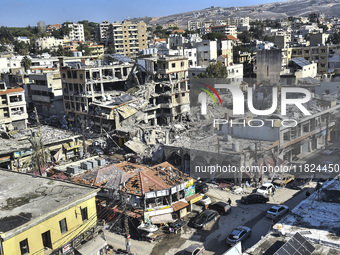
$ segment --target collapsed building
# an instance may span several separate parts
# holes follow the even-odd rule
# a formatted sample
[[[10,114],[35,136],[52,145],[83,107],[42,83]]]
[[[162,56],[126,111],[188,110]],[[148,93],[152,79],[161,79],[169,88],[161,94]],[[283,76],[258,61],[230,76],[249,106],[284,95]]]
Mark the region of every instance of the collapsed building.
[[[43,125],[39,127],[41,128],[33,127],[29,129],[19,130],[14,134],[6,138],[0,138],[2,146],[0,148],[0,167],[16,171],[27,172],[31,172],[35,169],[30,169],[26,162],[30,160],[31,156],[34,152],[32,148],[32,144],[29,139],[32,137],[40,136],[45,147],[55,159],[51,159],[50,162],[57,161],[61,159],[68,160],[77,157],[81,157],[82,153],[82,145],[78,139],[80,135],[75,135],[68,131]]]

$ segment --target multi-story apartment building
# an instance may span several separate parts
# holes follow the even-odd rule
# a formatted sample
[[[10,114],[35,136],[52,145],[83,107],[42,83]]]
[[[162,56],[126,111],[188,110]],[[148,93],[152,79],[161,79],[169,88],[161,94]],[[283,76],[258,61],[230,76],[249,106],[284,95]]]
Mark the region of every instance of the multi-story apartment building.
[[[215,41],[203,40],[202,42],[198,42],[196,45],[197,51],[197,64],[201,66],[204,65],[204,66],[208,66],[212,60],[216,60],[217,58],[217,41]]]
[[[30,93],[31,101],[36,108],[39,114],[52,115],[64,114],[64,108],[63,104],[62,91],[61,77],[59,71],[54,72],[31,74],[29,76],[31,83],[29,86],[30,88]]]
[[[131,97],[117,99],[123,90],[127,90],[126,82],[130,76],[133,64],[128,63],[120,64],[117,62],[111,62],[110,65],[101,64],[100,62],[96,62],[86,65],[81,62],[65,63],[61,57],[60,62],[60,71],[62,82],[64,107],[66,115],[74,121],[77,117],[81,117],[91,118],[96,126],[101,126],[109,130],[115,127],[119,126],[120,119],[116,110],[117,106],[131,100]]]
[[[259,84],[263,82],[273,84],[279,84],[280,82],[280,73],[282,69],[282,51],[279,49],[274,49],[266,50],[268,49],[264,49],[262,50],[258,50],[256,56],[256,63],[257,83],[260,83]]]
[[[147,48],[147,44],[146,25],[144,22],[135,23],[129,22],[123,22],[121,23],[111,23],[108,32],[108,42],[114,45],[115,51],[117,53],[122,54],[126,56],[136,55],[140,51]]]
[[[66,26],[71,29],[70,30],[68,37],[69,35],[70,40],[75,41],[80,41],[84,42],[85,40],[83,24],[75,23],[67,23]]]
[[[153,57],[141,59],[139,63],[143,62],[147,73],[154,75],[156,77],[155,81],[154,90],[149,99],[150,106],[146,109],[147,113],[147,117],[150,124],[168,124],[176,120],[180,120],[186,117],[190,110],[189,105],[188,73],[188,58],[181,56],[163,56],[161,57]]]
[[[231,35],[235,37],[237,37],[236,26],[226,25],[218,25],[216,26],[211,26],[211,28],[210,28],[212,33],[217,32],[222,33],[226,35]]]
[[[64,42],[64,40],[62,39],[57,39],[53,37],[42,37],[44,38],[39,38],[35,39],[34,44],[36,49],[39,50],[46,50],[44,49],[52,50],[57,49],[59,45],[63,46]]]
[[[96,37],[98,41],[102,42],[106,42],[107,40],[107,34],[110,27],[110,22],[108,21],[103,21],[102,23],[98,24],[98,26],[96,28]]]
[[[330,60],[335,56],[339,55],[339,51],[340,47],[339,45],[322,45],[320,46],[296,47],[292,47],[292,58],[302,57],[310,62],[316,62],[318,66],[318,73],[321,74],[326,74],[335,70],[330,65]]]
[[[24,89],[20,87],[11,88],[7,88],[6,83],[4,82],[0,82],[0,129],[6,132],[8,131],[26,129],[27,125],[27,118],[28,118],[25,98]]]
[[[319,102],[315,99],[314,102],[317,106],[315,111],[309,116],[300,116],[295,109],[288,112],[288,118],[294,118],[297,126],[286,127],[282,126],[282,119],[278,119],[271,121],[264,120],[264,125],[260,127],[256,127],[257,132],[251,132],[255,127],[242,126],[243,120],[233,120],[234,124],[232,127],[229,125],[223,125],[222,130],[226,135],[231,135],[242,138],[276,142],[278,146],[279,153],[284,160],[289,162],[291,161],[300,154],[306,154],[315,150],[320,149],[330,141],[332,137],[335,137],[337,132],[334,128],[336,124],[336,120],[335,116],[339,110],[340,106],[329,102],[327,103],[325,101]],[[321,104],[325,106],[328,104],[328,107],[320,107]]]

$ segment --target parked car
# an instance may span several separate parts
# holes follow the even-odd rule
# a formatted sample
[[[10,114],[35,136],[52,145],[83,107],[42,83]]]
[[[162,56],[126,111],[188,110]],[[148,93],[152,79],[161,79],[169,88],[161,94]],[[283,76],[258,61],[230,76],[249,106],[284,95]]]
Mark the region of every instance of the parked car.
[[[125,156],[125,160],[132,163],[141,163],[141,159],[138,155],[134,155],[134,154],[132,155],[127,155]]]
[[[103,155],[104,153],[104,152],[101,148],[97,147],[90,147],[89,150],[90,153],[96,155]]]
[[[200,182],[199,182],[195,184],[195,189],[196,193],[200,193],[204,194],[208,192],[209,189],[207,184]]]
[[[183,255],[202,255],[205,250],[205,247],[201,244],[193,244],[191,245],[185,249],[182,253],[179,254]]]
[[[228,236],[226,240],[227,243],[233,245],[234,245],[240,242],[241,241],[243,241],[248,238],[251,234],[251,228],[244,226],[240,226],[236,228],[228,235]]]
[[[311,180],[309,179],[295,179],[295,180],[287,184],[286,187],[290,189],[299,190],[303,189],[306,184]]]
[[[203,196],[203,198],[199,201],[196,203],[199,205],[203,205],[203,206],[211,204],[211,199],[207,196],[202,194]]]
[[[266,214],[266,217],[273,219],[276,219],[282,216],[288,212],[289,212],[289,207],[285,205],[275,205],[269,209]]]
[[[229,204],[222,202],[213,202],[215,203],[211,203],[208,207],[208,208],[216,211],[220,214],[222,215],[223,214],[227,214],[231,212],[231,206]]]
[[[293,175],[289,174],[285,174],[281,177],[273,180],[275,181],[271,182],[275,185],[283,187],[284,186],[293,181],[294,181],[295,177]]]
[[[338,150],[334,148],[329,148],[325,150],[322,152],[322,155],[332,155],[336,153],[337,151],[338,153]]]
[[[255,203],[265,203],[269,201],[269,198],[266,196],[267,195],[254,193],[247,196],[243,196],[241,199],[241,202],[246,204]]]
[[[211,210],[205,210],[199,214],[192,222],[194,227],[197,228],[202,228],[204,229],[208,223],[212,222],[210,221],[215,221],[217,220],[219,216],[217,211]]]
[[[273,184],[271,183],[264,183],[261,187],[256,190],[257,194],[258,193],[267,195],[272,193],[275,188]]]
[[[104,153],[107,155],[114,155],[115,154],[115,150],[111,147],[107,147],[104,149]]]

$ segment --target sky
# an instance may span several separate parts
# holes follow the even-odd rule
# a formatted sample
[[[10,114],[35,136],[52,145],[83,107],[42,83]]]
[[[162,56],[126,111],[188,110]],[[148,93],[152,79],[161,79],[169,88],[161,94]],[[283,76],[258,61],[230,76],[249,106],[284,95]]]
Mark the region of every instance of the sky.
[[[99,23],[107,19],[109,22],[120,21],[129,18],[150,16],[148,17],[155,17],[164,16],[178,13],[203,9],[211,6],[220,7],[245,6],[250,5],[274,2],[278,2],[280,0],[242,0],[237,2],[230,0],[147,0],[143,1],[139,0],[51,0],[0,0],[0,26],[17,27],[36,26],[38,21],[45,21],[45,25],[52,24],[60,24],[66,21],[74,22],[87,20]]]

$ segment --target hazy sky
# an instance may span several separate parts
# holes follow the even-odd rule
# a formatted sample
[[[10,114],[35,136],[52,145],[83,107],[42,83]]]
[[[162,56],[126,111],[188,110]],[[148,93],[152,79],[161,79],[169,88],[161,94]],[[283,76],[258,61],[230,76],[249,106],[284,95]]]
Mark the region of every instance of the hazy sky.
[[[100,22],[107,20],[111,22],[116,21],[120,21],[127,18],[150,16],[151,17],[164,16],[189,11],[198,10],[212,6],[221,7],[242,6],[273,2],[277,2],[280,0],[243,0],[239,1],[223,0],[148,0],[144,1],[138,0],[47,0],[0,0],[0,26],[6,26],[11,27],[16,26],[20,26],[24,27],[28,25],[35,26],[39,20],[45,21],[46,25],[51,24],[62,23],[66,21],[71,21],[75,22],[83,20],[87,20],[95,22]]]

